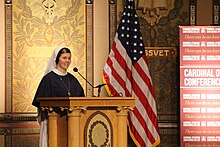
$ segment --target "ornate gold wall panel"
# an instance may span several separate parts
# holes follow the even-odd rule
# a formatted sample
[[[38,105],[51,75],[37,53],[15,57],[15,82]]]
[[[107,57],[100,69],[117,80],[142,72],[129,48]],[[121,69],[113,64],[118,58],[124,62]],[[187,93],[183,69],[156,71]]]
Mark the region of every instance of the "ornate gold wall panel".
[[[12,112],[35,112],[36,110],[31,104],[38,85],[41,78],[42,78],[47,65],[47,62],[53,50],[57,46],[65,46],[70,48],[72,52],[72,63],[69,70],[72,73],[72,67],[76,66],[81,70],[85,70],[85,36],[84,3],[80,0],[64,0],[60,1],[50,0],[45,0],[41,1],[35,0],[24,0],[20,1],[13,1],[12,20],[12,39],[12,60],[12,90]],[[84,81],[80,82],[84,85]]]

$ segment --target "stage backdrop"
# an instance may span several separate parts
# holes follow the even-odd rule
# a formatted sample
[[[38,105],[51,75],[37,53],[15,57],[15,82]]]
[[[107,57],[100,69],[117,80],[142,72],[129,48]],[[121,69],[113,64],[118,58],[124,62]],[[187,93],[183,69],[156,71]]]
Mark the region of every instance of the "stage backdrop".
[[[209,147],[220,146],[220,89],[220,68],[219,64],[220,58],[220,27],[210,26],[185,26],[180,28],[180,103],[180,115],[181,147],[198,146]]]

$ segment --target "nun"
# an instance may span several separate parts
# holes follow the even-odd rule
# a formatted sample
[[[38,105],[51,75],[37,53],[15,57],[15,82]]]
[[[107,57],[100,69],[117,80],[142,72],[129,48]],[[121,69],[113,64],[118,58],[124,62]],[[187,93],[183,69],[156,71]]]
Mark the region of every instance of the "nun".
[[[48,143],[47,120],[48,116],[46,111],[42,111],[40,108],[40,102],[36,99],[39,97],[85,97],[84,91],[81,85],[77,79],[70,73],[66,71],[69,67],[71,63],[71,50],[65,47],[56,47],[53,52],[49,61],[44,75],[38,87],[32,103],[32,105],[38,108],[38,121],[40,124],[40,138],[39,147],[48,147]],[[56,112],[59,113],[59,111]],[[65,114],[60,114],[63,115]]]

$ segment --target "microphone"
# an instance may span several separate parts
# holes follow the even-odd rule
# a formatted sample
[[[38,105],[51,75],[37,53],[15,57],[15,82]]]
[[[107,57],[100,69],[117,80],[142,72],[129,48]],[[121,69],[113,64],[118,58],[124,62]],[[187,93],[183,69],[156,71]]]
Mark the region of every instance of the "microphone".
[[[74,69],[73,67],[73,71],[78,73],[92,88],[98,88],[98,97],[100,97],[101,87],[105,86],[107,84],[100,84],[94,87],[80,72],[78,72],[78,68],[75,67]]]
[[[74,68],[73,69],[74,72],[78,72],[78,70],[76,67]]]

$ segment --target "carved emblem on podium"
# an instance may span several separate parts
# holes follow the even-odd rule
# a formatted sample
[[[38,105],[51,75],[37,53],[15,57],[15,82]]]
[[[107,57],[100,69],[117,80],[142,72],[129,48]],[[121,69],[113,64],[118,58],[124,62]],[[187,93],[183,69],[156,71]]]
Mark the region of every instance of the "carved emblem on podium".
[[[103,146],[107,146],[107,145],[109,141],[109,131],[106,124],[100,120],[95,121],[93,124],[92,124],[90,129],[89,132],[89,141],[93,147],[94,146],[100,147]]]
[[[109,118],[104,113],[100,111],[95,111],[87,120],[87,121],[85,129],[85,135],[86,139],[85,144],[86,147],[112,147],[112,138],[113,136],[112,125]]]

